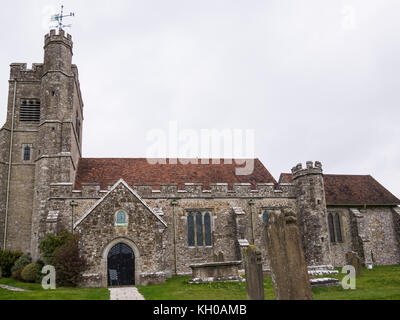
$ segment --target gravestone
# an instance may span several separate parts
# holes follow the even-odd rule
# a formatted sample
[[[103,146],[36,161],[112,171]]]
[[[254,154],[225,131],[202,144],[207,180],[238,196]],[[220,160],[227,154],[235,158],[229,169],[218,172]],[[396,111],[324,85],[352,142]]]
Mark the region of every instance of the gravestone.
[[[296,214],[290,209],[272,211],[268,221],[265,225],[265,242],[271,269],[275,296],[277,300],[313,300],[312,293],[305,257],[297,222]]]
[[[245,268],[246,276],[246,284],[247,296],[248,300],[264,300],[264,289],[263,276],[262,261],[261,252],[253,245],[250,246],[245,248],[244,249]]]
[[[361,273],[361,260],[357,254],[356,252],[350,251],[346,253],[346,261],[347,265],[352,265],[355,269],[356,273],[356,277],[359,277]]]

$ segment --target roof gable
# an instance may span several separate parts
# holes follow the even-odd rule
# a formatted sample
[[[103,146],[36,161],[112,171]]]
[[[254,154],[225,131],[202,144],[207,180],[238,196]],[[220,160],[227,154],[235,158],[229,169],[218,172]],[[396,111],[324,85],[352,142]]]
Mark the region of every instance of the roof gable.
[[[74,229],[76,229],[93,211],[113,192],[114,192],[117,187],[122,184],[123,186],[129,190],[131,194],[139,200],[162,224],[166,227],[167,227],[167,225],[165,221],[156,213],[155,213],[153,209],[149,207],[145,201],[130,187],[129,186],[123,179],[121,179],[116,183],[115,183],[113,187],[109,190],[105,196],[95,203],[95,205],[86,212],[74,225]]]

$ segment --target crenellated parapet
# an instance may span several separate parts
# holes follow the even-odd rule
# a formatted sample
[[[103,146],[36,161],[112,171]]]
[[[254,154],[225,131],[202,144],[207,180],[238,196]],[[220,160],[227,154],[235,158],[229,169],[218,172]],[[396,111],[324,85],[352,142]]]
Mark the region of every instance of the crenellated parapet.
[[[43,68],[43,64],[41,63],[36,63],[32,64],[32,69],[27,69],[27,64],[25,63],[12,63],[10,66],[10,80],[27,81],[40,81],[41,79]]]
[[[292,170],[293,180],[306,175],[318,174],[322,174],[323,173],[322,166],[321,162],[317,161],[316,160],[315,165],[312,161],[308,161],[306,164],[306,168],[303,168],[302,164],[300,163],[296,166],[292,168]]]
[[[205,188],[202,183],[188,183],[184,184],[183,188],[179,188],[178,184],[169,183],[167,184],[160,184],[159,189],[153,189],[152,184],[136,184],[131,187],[142,197],[149,199],[171,199],[175,198],[180,199],[200,198],[202,199],[225,198],[295,198],[295,184],[285,183],[275,185],[271,183],[261,183],[257,184],[254,190],[251,184],[243,183],[233,184],[232,189],[229,189],[229,185],[224,183],[211,184]],[[77,198],[101,198],[111,189],[112,185],[108,185],[108,190],[101,190],[101,183],[82,183],[81,190],[73,190],[72,184],[51,184],[51,193],[52,197]]]
[[[73,44],[72,40],[72,36],[70,34],[66,34],[64,30],[59,30],[57,34],[57,30],[53,29],[49,31],[51,32],[50,33],[45,35],[45,48],[51,42],[57,42],[62,43],[66,45],[72,49]]]

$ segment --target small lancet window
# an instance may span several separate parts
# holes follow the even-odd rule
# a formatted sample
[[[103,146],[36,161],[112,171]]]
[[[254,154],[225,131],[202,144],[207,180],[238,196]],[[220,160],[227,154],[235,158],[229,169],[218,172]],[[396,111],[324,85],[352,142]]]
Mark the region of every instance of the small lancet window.
[[[205,239],[205,246],[211,246],[212,244],[211,226],[211,219],[210,214],[208,211],[204,216],[204,221]]]
[[[190,212],[187,217],[188,231],[188,246],[190,247],[194,247],[195,245],[195,241],[194,232],[195,234],[194,227],[194,218],[193,213]]]
[[[31,150],[30,146],[25,146],[24,149],[24,155],[23,157],[24,161],[30,161],[31,159]]]
[[[202,215],[199,211],[196,215],[196,226],[197,246],[203,246],[203,236],[202,219]]]
[[[262,217],[263,217],[263,222],[266,223],[269,221],[269,214],[268,210],[264,210]]]
[[[116,220],[116,224],[117,226],[126,225],[127,223],[127,216],[125,212],[124,211],[120,211],[117,213]]]
[[[342,234],[341,230],[341,226],[340,217],[338,213],[336,213],[335,216],[335,223],[336,237],[338,242],[341,243],[343,242]]]
[[[331,243],[335,243],[336,242],[334,226],[334,221],[332,213],[329,213],[328,216],[328,222],[330,238]]]

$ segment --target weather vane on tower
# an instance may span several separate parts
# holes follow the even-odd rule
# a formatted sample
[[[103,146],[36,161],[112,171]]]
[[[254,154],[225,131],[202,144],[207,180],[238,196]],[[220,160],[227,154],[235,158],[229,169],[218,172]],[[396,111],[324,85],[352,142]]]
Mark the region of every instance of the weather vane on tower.
[[[63,22],[63,18],[68,17],[73,17],[76,15],[72,12],[68,13],[70,14],[64,15],[63,9],[64,11],[64,7],[62,4],[60,14],[53,15],[51,18],[51,21],[57,22],[57,26],[59,30],[62,30],[64,28],[73,26],[71,24],[67,25],[64,25]]]

